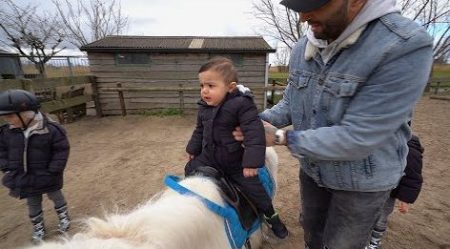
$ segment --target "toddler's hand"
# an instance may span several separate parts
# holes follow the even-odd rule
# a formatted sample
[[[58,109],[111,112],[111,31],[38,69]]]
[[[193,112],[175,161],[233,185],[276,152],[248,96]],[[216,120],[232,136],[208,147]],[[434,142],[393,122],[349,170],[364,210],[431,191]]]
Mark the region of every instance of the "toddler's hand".
[[[194,159],[196,157],[194,155],[187,153],[187,159],[190,160]]]
[[[234,128],[236,129],[232,132],[232,134],[233,136],[236,141],[242,142],[244,140],[244,136],[239,126],[238,126]]]
[[[244,177],[253,177],[258,175],[258,169],[256,168],[245,168],[244,167],[243,172]]]
[[[402,213],[407,213],[409,210],[409,204],[405,202],[401,201],[399,201],[399,211]]]

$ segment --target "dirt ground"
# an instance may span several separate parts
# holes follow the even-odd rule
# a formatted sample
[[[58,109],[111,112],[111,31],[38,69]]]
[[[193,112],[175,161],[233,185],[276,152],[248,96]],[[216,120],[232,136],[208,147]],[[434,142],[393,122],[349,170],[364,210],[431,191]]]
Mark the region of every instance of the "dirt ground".
[[[163,188],[162,178],[166,174],[182,174],[185,161],[184,148],[195,124],[193,116],[181,117],[161,117],[129,116],[124,118],[120,117],[107,117],[103,118],[87,117],[77,122],[66,125],[72,146],[70,158],[66,172],[64,192],[69,204],[71,215],[75,221],[91,216],[101,216],[106,212],[117,210],[128,210],[152,196]],[[425,147],[424,187],[420,197],[407,214],[401,214],[397,211],[392,215],[388,233],[384,241],[384,249],[405,249],[409,248],[422,249],[450,249],[450,173],[448,169],[450,160],[450,110],[448,101],[429,100],[426,96],[417,107],[413,128],[420,137]],[[288,240],[280,245],[266,244],[265,248],[276,248],[280,249],[303,248],[303,232],[298,223],[299,206],[298,163],[285,148],[276,147],[280,160],[279,188],[275,204],[286,221],[291,234]],[[0,190],[0,249],[19,248],[29,244],[31,226],[27,217],[26,202],[9,197],[6,190],[3,186]],[[56,216],[50,203],[45,197],[44,208],[49,240],[56,238]],[[79,232],[79,224],[75,224],[70,234]]]

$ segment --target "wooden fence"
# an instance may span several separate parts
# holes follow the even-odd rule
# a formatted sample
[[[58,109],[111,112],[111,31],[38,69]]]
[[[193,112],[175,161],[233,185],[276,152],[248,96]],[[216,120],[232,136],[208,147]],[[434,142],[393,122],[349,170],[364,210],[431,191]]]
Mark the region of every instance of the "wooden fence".
[[[42,110],[45,112],[55,114],[61,123],[70,122],[86,113],[86,103],[96,99],[95,97],[95,87],[91,87],[95,82],[95,77],[91,76],[79,76],[75,77],[65,77],[38,79],[11,79],[0,81],[0,92],[9,89],[23,89],[34,93],[41,102]],[[101,115],[101,110],[97,111],[97,115]]]
[[[126,101],[124,95],[125,92],[177,92],[178,94],[179,103],[178,106],[179,110],[183,112],[190,108],[185,107],[186,103],[185,98],[186,93],[199,92],[199,87],[187,87],[180,84],[178,86],[158,87],[122,87],[122,83],[117,83],[117,87],[103,87],[98,90],[101,93],[99,94],[108,92],[117,94],[118,102],[120,103],[120,107],[122,116],[127,115],[127,110]],[[273,93],[277,90],[283,91],[285,88],[285,86],[269,86],[265,87],[252,87],[253,94],[266,94],[269,90]]]
[[[450,100],[450,78],[432,78],[428,83],[425,92],[427,92],[430,94],[430,98],[435,99],[446,100]]]
[[[121,113],[123,116],[127,115],[127,108],[124,93],[135,92],[170,92],[177,93],[179,101],[178,108],[183,112],[191,107],[186,107],[187,102],[186,97],[190,93],[199,91],[199,87],[188,87],[181,84],[177,86],[157,87],[123,87],[121,83],[117,83],[115,87],[98,87],[95,76],[79,76],[75,77],[68,77],[37,79],[32,80],[26,79],[16,79],[4,80],[0,82],[0,91],[11,89],[22,89],[34,92],[40,101],[44,112],[56,114],[60,122],[70,122],[86,113],[86,103],[94,101],[96,113],[98,117],[103,116],[102,105],[98,96],[103,93],[116,94]],[[450,78],[436,78],[430,80],[425,91],[430,93],[430,98],[443,99],[450,100]],[[268,87],[252,87],[251,91],[255,94],[267,96],[267,102],[269,107],[277,102],[281,98],[281,94],[284,90],[286,86],[278,81],[270,81]]]

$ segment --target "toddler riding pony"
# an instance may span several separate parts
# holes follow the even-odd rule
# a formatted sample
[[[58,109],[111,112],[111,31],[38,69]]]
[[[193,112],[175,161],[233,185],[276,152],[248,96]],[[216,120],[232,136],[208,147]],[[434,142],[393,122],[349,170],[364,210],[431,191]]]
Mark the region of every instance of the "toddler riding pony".
[[[214,179],[202,176],[193,176],[181,180],[174,176],[166,176],[165,181],[169,188],[156,195],[149,201],[126,214],[110,214],[105,219],[93,218],[87,219],[85,231],[76,234],[70,238],[64,238],[60,241],[45,242],[33,248],[46,249],[60,248],[105,249],[174,249],[185,248],[208,249],[260,248],[262,243],[262,220],[255,221],[249,230],[236,229],[235,223],[238,214],[229,211],[229,205],[224,200],[221,190]],[[269,147],[266,150],[266,170],[262,170],[260,174],[270,178],[268,190],[274,193],[276,188],[276,182],[278,162],[278,157],[273,148]],[[243,233],[248,238],[242,238]]]

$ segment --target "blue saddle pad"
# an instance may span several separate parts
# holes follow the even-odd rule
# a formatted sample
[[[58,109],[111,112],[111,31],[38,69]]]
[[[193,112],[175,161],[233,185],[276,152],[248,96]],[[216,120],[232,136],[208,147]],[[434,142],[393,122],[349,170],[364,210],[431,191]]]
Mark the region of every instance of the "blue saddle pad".
[[[235,249],[242,248],[249,236],[261,226],[261,220],[256,220],[249,230],[245,230],[239,221],[239,217],[235,209],[231,205],[227,204],[223,207],[182,186],[178,183],[181,179],[178,177],[169,175],[164,178],[164,183],[169,187],[181,194],[189,194],[195,196],[201,200],[210,210],[224,218],[224,224],[231,248]],[[262,184],[271,198],[275,192],[275,187],[274,182],[267,168],[263,167],[258,170],[258,175]]]

